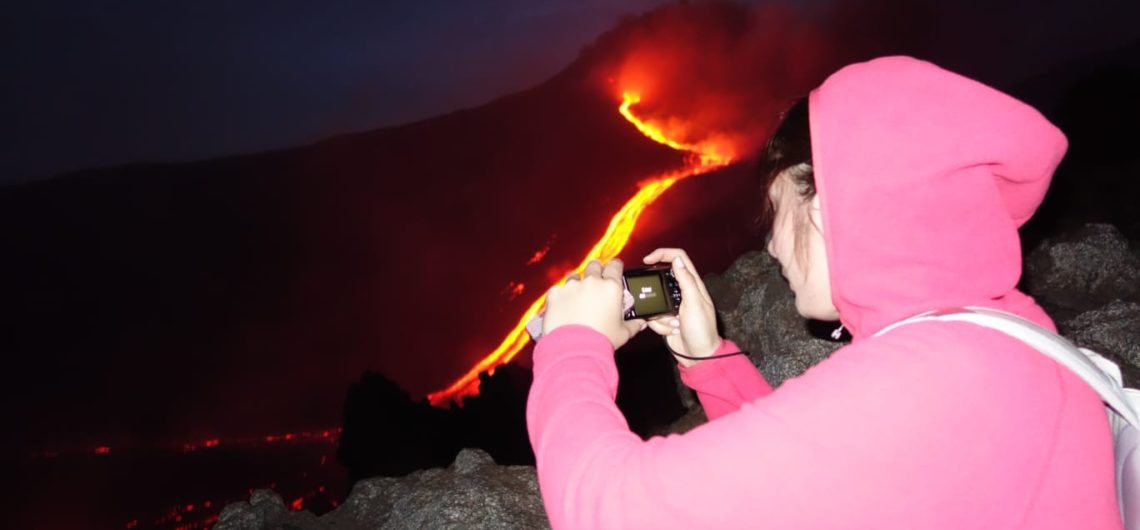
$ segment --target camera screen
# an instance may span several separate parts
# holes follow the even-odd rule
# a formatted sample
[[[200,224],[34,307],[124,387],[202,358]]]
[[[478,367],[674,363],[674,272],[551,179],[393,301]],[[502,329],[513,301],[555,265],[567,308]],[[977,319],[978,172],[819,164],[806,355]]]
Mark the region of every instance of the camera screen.
[[[670,309],[661,276],[656,274],[626,277],[626,285],[634,300],[633,310],[636,316],[648,316],[668,312]]]

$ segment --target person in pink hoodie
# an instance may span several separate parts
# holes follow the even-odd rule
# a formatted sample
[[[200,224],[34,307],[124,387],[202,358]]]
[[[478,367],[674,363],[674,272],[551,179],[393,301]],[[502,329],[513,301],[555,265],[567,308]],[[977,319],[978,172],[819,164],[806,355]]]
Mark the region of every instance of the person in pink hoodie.
[[[1033,215],[1068,144],[1063,134],[1034,109],[990,87],[911,57],[887,57],[843,67],[788,113],[763,155],[774,216],[769,252],[780,262],[804,317],[839,321],[854,339],[815,367],[773,389],[747,358],[732,343],[717,336],[714,307],[694,267],[682,250],[661,248],[645,258],[646,263],[671,262],[684,294],[678,317],[651,322],[622,320],[621,262],[591,263],[583,274],[549,290],[543,335],[534,351],[534,379],[526,408],[542,498],[554,529],[633,528],[1119,529],[1122,525],[1115,498],[1111,439],[1103,403],[1083,381],[1035,350],[999,332],[966,323],[935,322],[909,325],[876,336],[887,325],[926,311],[966,305],[991,307],[1020,315],[1052,330],[1054,324],[1033,299],[1015,288],[1021,273],[1019,227]],[[683,381],[696,392],[710,421],[685,433],[643,440],[632,432],[614,402],[618,381],[613,351],[646,326],[663,335],[678,357]]]

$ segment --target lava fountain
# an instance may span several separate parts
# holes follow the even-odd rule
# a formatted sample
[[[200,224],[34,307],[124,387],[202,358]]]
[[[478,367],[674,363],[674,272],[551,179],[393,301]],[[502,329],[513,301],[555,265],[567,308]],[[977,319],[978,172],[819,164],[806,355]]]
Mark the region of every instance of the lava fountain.
[[[646,136],[659,143],[690,154],[684,167],[648,178],[638,184],[638,190],[611,219],[604,234],[586,254],[575,269],[566,271],[561,278],[575,272],[581,273],[590,261],[597,260],[604,262],[616,258],[626,246],[641,214],[659,197],[681,179],[707,172],[730,163],[731,158],[714,144],[687,145],[672,139],[665,128],[639,118],[632,109],[642,100],[637,92],[624,92],[618,109],[622,116]],[[446,388],[427,395],[429,401],[435,406],[478,394],[480,372],[493,373],[495,368],[511,361],[531,339],[525,330],[526,323],[541,310],[545,302],[545,293],[531,304],[497,347]]]

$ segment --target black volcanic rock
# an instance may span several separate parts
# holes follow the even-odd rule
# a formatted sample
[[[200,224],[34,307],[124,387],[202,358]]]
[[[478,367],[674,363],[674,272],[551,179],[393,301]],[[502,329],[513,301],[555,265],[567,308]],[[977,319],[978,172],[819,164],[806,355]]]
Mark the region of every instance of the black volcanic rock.
[[[1140,387],[1140,303],[1116,300],[1102,307],[1086,311],[1072,319],[1058,323],[1059,330],[1076,343],[1105,355],[1120,366],[1126,386],[1134,388]]]
[[[394,382],[380,374],[366,371],[359,381],[350,387],[345,400],[344,416],[337,454],[339,462],[349,471],[349,482],[376,476],[401,476],[420,469],[448,466],[464,446],[464,442],[450,412],[432,406],[426,401],[415,401]]]
[[[773,386],[777,386],[787,379],[797,376],[825,358],[842,344],[825,338],[837,325],[805,321],[795,310],[794,297],[773,258],[766,252],[752,252],[740,257],[723,275],[706,275],[705,282],[717,308],[722,334],[750,353],[753,361]]]
[[[277,528],[283,520],[294,516],[289,513],[279,495],[270,490],[259,489],[252,492],[250,500],[246,502],[229,504],[220,514],[218,523],[213,527],[217,529],[230,529]],[[302,512],[308,515],[298,515],[294,517],[305,517],[311,519],[313,515],[309,512]]]
[[[294,530],[419,529],[532,529],[549,527],[539,493],[534,468],[529,466],[498,466],[487,454],[477,450],[467,449],[459,453],[450,468],[421,471],[399,478],[376,478],[357,482],[345,503],[319,518],[306,511],[287,513],[279,496],[264,490],[255,492],[250,501],[230,504],[222,512],[215,530],[265,530],[285,528]]]
[[[1100,307],[1117,300],[1140,302],[1140,261],[1126,239],[1115,226],[1104,224],[1088,224],[1077,229],[1046,240],[1029,254],[1025,262],[1024,286],[1027,292],[1035,297],[1051,315],[1062,321],[1083,312]]]

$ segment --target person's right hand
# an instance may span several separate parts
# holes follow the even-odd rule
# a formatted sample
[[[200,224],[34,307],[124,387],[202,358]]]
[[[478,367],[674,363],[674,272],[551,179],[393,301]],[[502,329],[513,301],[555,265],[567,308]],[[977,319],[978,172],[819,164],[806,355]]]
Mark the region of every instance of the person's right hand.
[[[671,263],[673,273],[681,290],[682,300],[677,316],[667,315],[648,321],[649,328],[660,335],[664,336],[668,345],[674,352],[692,357],[708,357],[717,349],[721,341],[717,331],[715,308],[704,284],[685,252],[681,249],[659,248],[643,258],[644,264]],[[677,356],[678,362],[685,366],[690,366],[698,362]]]

